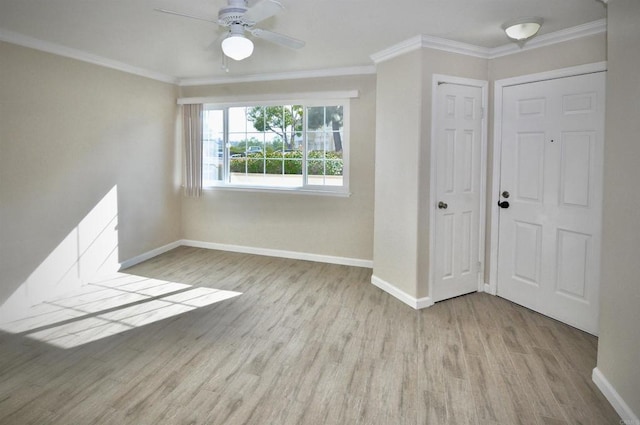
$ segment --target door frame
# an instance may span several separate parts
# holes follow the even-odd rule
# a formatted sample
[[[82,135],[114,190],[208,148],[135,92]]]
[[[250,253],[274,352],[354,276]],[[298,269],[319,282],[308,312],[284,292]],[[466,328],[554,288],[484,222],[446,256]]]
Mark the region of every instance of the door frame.
[[[438,124],[437,120],[438,114],[438,108],[436,92],[439,85],[444,83],[475,87],[481,89],[481,106],[482,110],[481,131],[480,172],[481,177],[480,186],[480,202],[478,218],[479,223],[478,252],[478,261],[480,265],[478,275],[478,291],[482,292],[485,287],[484,283],[485,263],[485,239],[486,215],[487,161],[488,131],[487,123],[488,119],[488,81],[440,74],[432,74],[431,101],[430,170],[429,204],[429,264],[428,291],[429,297],[433,300],[435,280],[435,234],[436,216],[434,210],[437,200],[436,192],[437,162],[436,153]]]
[[[499,223],[499,211],[498,202],[500,198],[500,194],[502,133],[503,91],[506,87],[542,81],[607,71],[607,62],[603,61],[589,64],[570,67],[544,72],[497,80],[494,83],[494,106],[493,129],[492,162],[492,183],[490,200],[491,204],[491,209],[489,257],[489,282],[485,286],[484,291],[493,295],[497,294]]]

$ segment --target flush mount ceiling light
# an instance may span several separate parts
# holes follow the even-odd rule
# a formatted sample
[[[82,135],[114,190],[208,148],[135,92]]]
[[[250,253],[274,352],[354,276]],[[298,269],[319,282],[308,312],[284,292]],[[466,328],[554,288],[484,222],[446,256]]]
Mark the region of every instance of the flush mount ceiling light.
[[[253,42],[244,36],[244,30],[242,25],[232,25],[228,36],[222,41],[221,46],[224,54],[234,60],[239,61],[249,57],[252,53],[254,48]]]
[[[516,19],[506,22],[503,26],[504,31],[509,38],[516,41],[524,41],[534,36],[539,30],[543,22],[543,19],[538,17],[531,17],[527,18],[522,18]]]

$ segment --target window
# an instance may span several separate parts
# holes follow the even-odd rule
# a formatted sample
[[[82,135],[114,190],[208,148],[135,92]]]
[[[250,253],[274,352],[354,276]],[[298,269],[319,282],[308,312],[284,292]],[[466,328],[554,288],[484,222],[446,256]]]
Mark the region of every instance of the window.
[[[236,106],[222,106],[214,104],[204,104],[203,129],[203,186],[235,187],[311,191],[320,191],[332,193],[348,193],[348,130],[348,101],[323,101],[319,103],[297,102],[274,104],[259,104]]]

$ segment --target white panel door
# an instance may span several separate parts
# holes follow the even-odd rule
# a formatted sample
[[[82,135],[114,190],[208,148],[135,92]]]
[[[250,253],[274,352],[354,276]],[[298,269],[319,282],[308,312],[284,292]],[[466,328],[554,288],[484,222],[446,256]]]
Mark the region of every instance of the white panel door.
[[[478,290],[478,275],[480,270],[479,251],[481,188],[482,119],[482,88],[446,83],[438,86],[436,92],[436,104],[435,159],[431,165],[436,168],[435,177],[436,203],[432,206],[435,216],[435,255],[433,297],[434,302],[472,292]]]
[[[497,289],[500,296],[594,334],[598,330],[602,191],[602,170],[604,131],[605,72],[506,87],[503,92],[500,198],[499,236]]]

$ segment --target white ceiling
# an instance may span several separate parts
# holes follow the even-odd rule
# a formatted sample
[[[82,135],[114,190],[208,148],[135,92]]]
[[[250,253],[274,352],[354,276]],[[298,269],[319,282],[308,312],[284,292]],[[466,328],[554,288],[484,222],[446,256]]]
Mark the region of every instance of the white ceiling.
[[[500,26],[509,19],[526,16],[540,16],[545,22],[539,34],[547,34],[602,19],[606,14],[606,6],[597,0],[281,0],[285,7],[283,12],[260,23],[258,27],[282,33],[306,41],[306,46],[300,50],[293,50],[256,39],[254,55],[241,62],[229,61],[229,74],[221,70],[221,54],[217,40],[222,31],[215,24],[154,12],[157,7],[215,19],[219,8],[226,4],[226,0],[0,0],[0,33],[29,37],[180,79],[208,78],[315,70],[372,65],[371,55],[418,35],[428,35],[494,49],[509,43]],[[249,0],[250,7],[257,0]]]

